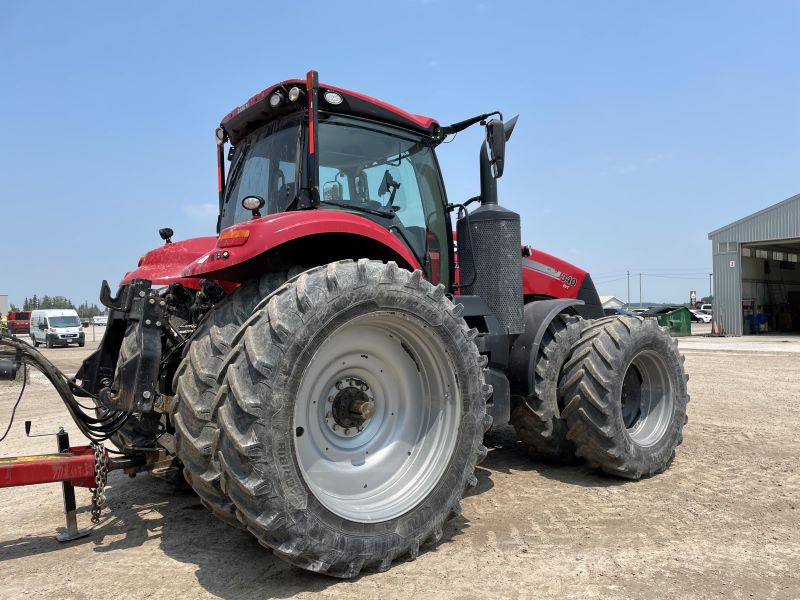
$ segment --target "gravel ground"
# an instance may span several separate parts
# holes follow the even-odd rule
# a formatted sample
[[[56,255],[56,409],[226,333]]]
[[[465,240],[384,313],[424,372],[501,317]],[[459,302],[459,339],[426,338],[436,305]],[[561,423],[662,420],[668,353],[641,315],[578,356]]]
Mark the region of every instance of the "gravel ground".
[[[488,435],[489,456],[479,469],[477,489],[463,502],[463,516],[447,525],[443,541],[413,562],[398,564],[384,574],[366,574],[355,581],[339,581],[300,571],[272,557],[247,534],[218,523],[193,496],[144,475],[131,480],[118,472],[111,474],[108,495],[110,509],[88,538],[62,545],[53,539],[54,530],[63,524],[60,486],[52,485],[0,490],[0,598],[87,598],[107,597],[206,598],[275,598],[325,596],[348,598],[552,598],[799,598],[800,590],[800,359],[790,350],[800,346],[800,338],[764,337],[717,340],[695,337],[683,341],[691,396],[685,440],[671,469],[659,476],[636,483],[615,480],[580,466],[562,467],[535,460],[516,442],[509,428]],[[22,422],[33,419],[35,433],[50,433],[64,424],[77,444],[81,439],[55,394],[38,375],[32,379],[9,438],[0,445],[0,455],[51,452],[56,441],[51,437],[25,438]],[[86,348],[43,350],[61,368],[72,374],[94,345],[89,341]],[[4,429],[18,390],[0,383],[0,426]],[[89,526],[89,491],[78,489],[79,523]]]

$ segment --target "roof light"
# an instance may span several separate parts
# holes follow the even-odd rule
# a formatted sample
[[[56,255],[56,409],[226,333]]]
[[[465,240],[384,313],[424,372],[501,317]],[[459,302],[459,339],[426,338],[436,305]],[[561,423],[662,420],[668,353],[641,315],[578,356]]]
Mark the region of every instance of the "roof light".
[[[336,92],[328,90],[330,91],[325,92],[323,98],[324,96],[325,101],[332,105],[338,105],[342,103],[343,99],[341,95]]]
[[[215,130],[215,134],[217,142],[220,144],[224,143],[225,139],[225,133],[224,128],[220,127]]]
[[[272,108],[277,108],[281,104],[283,100],[283,96],[280,92],[276,92],[270,96],[269,103]]]
[[[293,102],[297,101],[300,97],[301,93],[300,87],[294,86],[289,91],[289,100]]]

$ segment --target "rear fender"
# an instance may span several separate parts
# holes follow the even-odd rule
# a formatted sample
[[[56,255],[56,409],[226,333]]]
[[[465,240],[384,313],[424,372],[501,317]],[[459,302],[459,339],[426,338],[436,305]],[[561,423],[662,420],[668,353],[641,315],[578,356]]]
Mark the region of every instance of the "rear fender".
[[[201,255],[183,270],[182,277],[205,278],[236,283],[243,283],[259,273],[282,270],[294,265],[315,266],[343,259],[368,258],[387,261],[392,260],[402,267],[410,270],[421,269],[419,262],[403,241],[383,227],[361,216],[339,211],[323,210],[306,210],[270,215],[235,225],[222,231],[214,248]]]
[[[515,341],[510,350],[508,376],[512,395],[528,396],[532,394],[534,389],[534,368],[538,350],[546,330],[551,321],[559,314],[578,307],[584,304],[582,300],[574,299],[550,299],[530,302],[524,306],[524,331]]]

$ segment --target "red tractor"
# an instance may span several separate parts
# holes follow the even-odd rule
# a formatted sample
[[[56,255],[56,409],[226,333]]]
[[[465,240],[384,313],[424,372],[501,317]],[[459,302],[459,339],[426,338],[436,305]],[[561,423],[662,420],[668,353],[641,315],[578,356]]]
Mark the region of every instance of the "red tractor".
[[[592,280],[584,270],[520,243],[520,216],[498,205],[496,180],[503,174],[505,145],[517,122],[494,111],[446,127],[362,94],[319,83],[313,70],[305,80],[289,80],[267,88],[227,115],[216,132],[219,188],[218,236],[172,242],[172,229],[159,231],[166,244],[147,253],[124,279],[115,297],[104,281],[100,299],[111,311],[103,342],[70,384],[73,395],[96,398],[97,411],[89,416],[70,406],[82,430],[94,440],[110,439],[129,457],[125,468],[182,475],[216,517],[247,530],[282,558],[302,568],[339,577],[353,577],[364,569],[387,569],[393,561],[415,558],[422,547],[440,539],[445,521],[458,513],[465,488],[476,485],[475,466],[488,453],[481,440],[490,427],[512,423],[521,439],[538,453],[559,459],[579,456],[608,473],[635,480],[667,469],[681,440],[688,398],[683,363],[672,338],[652,320],[604,316]],[[480,148],[480,195],[460,203],[449,203],[434,150],[449,136],[480,122],[487,139]]]

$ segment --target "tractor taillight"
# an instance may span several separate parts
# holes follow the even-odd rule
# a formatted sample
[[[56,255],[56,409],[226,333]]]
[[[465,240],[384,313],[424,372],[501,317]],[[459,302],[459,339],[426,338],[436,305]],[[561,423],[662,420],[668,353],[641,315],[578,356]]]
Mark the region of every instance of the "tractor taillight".
[[[245,244],[249,238],[250,230],[246,229],[233,230],[223,231],[218,238],[217,247],[225,247],[240,246]]]

